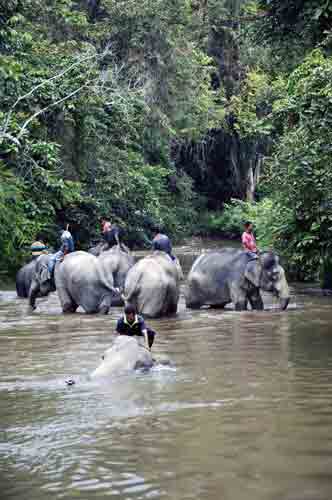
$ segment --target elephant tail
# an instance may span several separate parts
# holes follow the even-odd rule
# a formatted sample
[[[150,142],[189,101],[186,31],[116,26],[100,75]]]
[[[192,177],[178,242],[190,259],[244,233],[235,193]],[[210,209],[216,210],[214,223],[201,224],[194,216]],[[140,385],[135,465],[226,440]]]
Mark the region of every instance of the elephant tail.
[[[141,274],[137,269],[133,270],[133,267],[128,273],[125,281],[124,288],[122,295],[122,299],[123,299],[125,303],[130,302],[132,302],[134,298],[137,294],[139,289]]]
[[[102,284],[105,288],[109,290],[113,293],[117,293],[118,291],[114,286],[114,282],[113,277],[110,279],[109,279],[104,275],[101,272],[100,279],[100,280]]]

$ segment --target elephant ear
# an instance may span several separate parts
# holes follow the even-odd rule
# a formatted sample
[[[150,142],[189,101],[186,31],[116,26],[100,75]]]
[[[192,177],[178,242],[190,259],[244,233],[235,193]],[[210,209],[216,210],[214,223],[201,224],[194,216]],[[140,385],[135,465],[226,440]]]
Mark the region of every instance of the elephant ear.
[[[245,278],[252,284],[257,288],[260,286],[261,277],[262,269],[261,265],[258,259],[257,259],[250,261],[247,265],[245,271]]]
[[[40,283],[45,283],[49,278],[49,274],[48,269],[46,265],[42,265],[40,270],[39,277],[40,279]]]

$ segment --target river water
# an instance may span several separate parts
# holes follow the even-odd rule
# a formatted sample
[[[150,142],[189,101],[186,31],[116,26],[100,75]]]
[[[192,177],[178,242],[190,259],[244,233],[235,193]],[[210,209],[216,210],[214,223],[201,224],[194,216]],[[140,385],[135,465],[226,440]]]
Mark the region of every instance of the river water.
[[[27,301],[17,299],[14,291],[0,291],[0,499],[31,500],[58,499],[154,499],[191,500],[331,500],[332,491],[332,298],[307,295],[304,288],[295,284],[292,288],[292,302],[286,313],[279,312],[273,299],[267,297],[267,310],[263,312],[239,312],[204,309],[200,311],[186,310],[182,296],[177,317],[147,322],[159,332],[154,347],[155,355],[168,355],[174,366],[153,369],[150,373],[137,373],[116,378],[106,385],[91,384],[87,376],[99,363],[103,351],[109,346],[116,321],[122,309],[113,309],[109,316],[62,315],[56,295],[40,300],[38,310],[32,314],[27,311]],[[208,244],[196,244],[176,250],[186,271],[197,254]],[[78,381],[75,386],[67,387],[63,381],[72,376]]]

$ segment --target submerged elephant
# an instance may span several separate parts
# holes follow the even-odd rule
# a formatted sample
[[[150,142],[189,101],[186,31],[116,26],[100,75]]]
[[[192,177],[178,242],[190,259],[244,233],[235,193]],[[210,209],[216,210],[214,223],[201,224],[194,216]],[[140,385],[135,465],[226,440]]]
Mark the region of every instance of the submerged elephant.
[[[17,273],[16,278],[16,286],[17,296],[22,298],[26,298],[29,296],[29,292],[36,266],[36,259],[33,259],[28,263],[21,267]]]
[[[33,281],[31,287],[29,297],[30,307],[35,308],[36,296],[45,296],[56,289],[64,313],[73,312],[80,306],[84,309],[86,313],[99,313],[107,314],[111,306],[112,299],[118,292],[114,286],[113,269],[111,263],[112,259],[100,259],[86,252],[80,251],[76,251],[66,256],[62,262],[57,262],[54,272],[54,283],[49,279],[48,264],[49,256],[42,256],[37,259],[36,268]]]
[[[280,305],[283,310],[287,308],[290,298],[289,290],[284,270],[280,265],[278,256],[271,252],[260,253],[259,258],[253,258],[244,251],[233,249],[226,249],[219,252],[213,252],[200,256],[194,263],[188,275],[188,284],[185,295],[186,304],[187,308],[198,308],[204,305],[223,307],[232,301],[236,310],[246,310],[249,301],[251,308],[261,310],[265,307],[259,290],[274,293],[280,300]]]
[[[132,371],[136,369],[143,368],[148,369],[152,367],[154,363],[150,351],[143,346],[139,344],[135,337],[120,335],[114,341],[111,347],[104,354],[102,362],[94,371],[91,375],[92,379],[107,377],[126,371]]]
[[[176,313],[179,296],[179,283],[180,279],[179,264],[174,263],[170,257],[164,252],[160,251],[156,251],[150,255],[138,261],[130,270],[126,278],[124,291],[125,301],[132,304],[136,307],[137,312],[150,317],[159,317],[165,315]]]

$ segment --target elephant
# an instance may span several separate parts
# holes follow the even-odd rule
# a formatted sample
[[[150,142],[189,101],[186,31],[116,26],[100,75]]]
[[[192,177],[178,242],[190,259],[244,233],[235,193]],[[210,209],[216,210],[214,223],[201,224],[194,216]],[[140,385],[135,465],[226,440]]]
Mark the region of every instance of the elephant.
[[[126,303],[130,303],[136,307],[137,312],[152,318],[176,313],[179,296],[180,267],[178,263],[176,264],[164,251],[154,251],[153,253],[138,261],[129,271],[125,280],[124,297]]]
[[[204,254],[196,259],[188,275],[188,281],[185,293],[186,308],[197,308],[206,305],[223,308],[227,304],[233,302],[235,310],[247,310],[248,301],[252,309],[260,310],[264,309],[263,301],[259,290],[274,293],[280,300],[281,309],[286,310],[290,299],[289,290],[284,270],[279,263],[279,257],[272,252],[263,252],[256,258],[244,251],[236,249],[226,249],[221,251]]]
[[[130,254],[125,251],[124,252],[118,244],[109,250],[102,252],[99,257],[98,257],[100,261],[103,261],[105,268],[108,268],[112,270],[113,277],[114,281],[114,287],[123,292],[126,277],[129,270],[135,264],[135,260]],[[123,306],[124,302],[122,298],[121,293],[117,293],[112,300],[112,306]]]
[[[21,267],[17,273],[16,278],[16,286],[17,296],[22,298],[26,298],[29,296],[29,292],[36,266],[36,257],[22,267]]]
[[[148,369],[152,367],[154,363],[151,352],[138,342],[135,337],[120,335],[114,341],[111,347],[106,350],[101,363],[91,374],[91,379],[96,379],[108,377],[118,374],[122,372],[131,371],[141,368]]]
[[[34,309],[37,296],[45,296],[56,289],[64,313],[73,312],[80,306],[89,314],[101,312],[100,313],[107,314],[111,306],[113,296],[120,292],[114,286],[113,270],[112,263],[116,260],[111,258],[100,259],[86,252],[78,251],[69,254],[64,258],[63,262],[57,262],[54,271],[54,281],[49,279],[48,264],[49,256],[41,256],[37,260],[35,273],[31,287],[29,297],[30,306]]]

